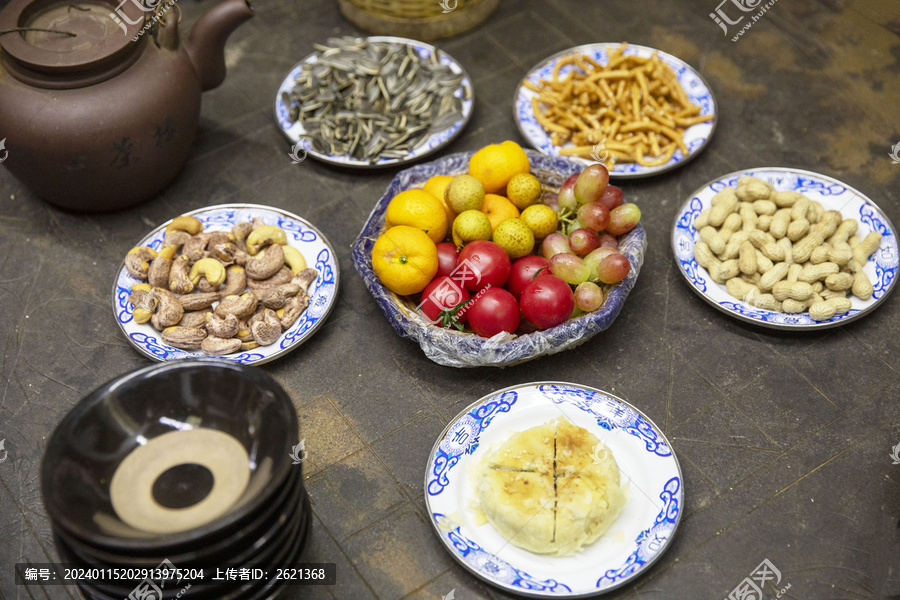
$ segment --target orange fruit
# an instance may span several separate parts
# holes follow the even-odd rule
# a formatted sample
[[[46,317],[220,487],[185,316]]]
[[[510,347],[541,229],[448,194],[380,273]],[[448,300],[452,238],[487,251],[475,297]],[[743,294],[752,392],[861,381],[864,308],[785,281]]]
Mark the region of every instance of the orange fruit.
[[[420,292],[431,282],[438,270],[438,259],[436,246],[429,236],[420,229],[415,227],[401,225],[392,227],[378,237],[372,249],[372,258],[373,268],[380,281],[390,290],[399,295],[408,295]]]
[[[530,173],[530,162],[523,149],[517,143],[510,141],[505,141],[500,144],[494,144],[486,146],[474,154],[469,161],[469,174],[481,181],[487,193],[497,193],[504,189],[513,176],[520,173]]]
[[[449,224],[444,206],[437,198],[422,190],[414,189],[398,193],[390,202],[385,213],[385,226],[389,228],[399,225],[406,225],[420,229],[427,233],[434,243],[439,243],[446,237]]]
[[[442,175],[436,175],[428,179],[423,188],[424,191],[429,193],[438,199],[444,207],[448,221],[448,227],[452,223],[456,216],[446,203],[444,196],[444,190],[453,178],[452,176]]]
[[[519,211],[513,203],[505,197],[494,194],[486,194],[481,211],[485,213],[489,219],[493,231],[504,219],[519,217]]]

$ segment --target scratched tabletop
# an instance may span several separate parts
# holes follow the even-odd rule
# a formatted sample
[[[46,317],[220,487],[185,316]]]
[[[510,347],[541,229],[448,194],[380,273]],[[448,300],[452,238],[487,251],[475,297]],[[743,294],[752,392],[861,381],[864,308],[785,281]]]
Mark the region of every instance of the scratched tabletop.
[[[337,563],[335,587],[289,587],[284,599],[439,599],[454,589],[456,600],[514,598],[472,576],[446,552],[429,522],[422,489],[426,461],[437,435],[464,407],[494,390],[529,381],[569,381],[599,388],[632,402],[661,427],[673,445],[684,475],[685,513],[673,542],[655,567],[606,597],[651,599],[750,598],[736,588],[765,560],[778,569],[782,580],[766,582],[764,597],[802,599],[900,598],[900,468],[889,455],[900,442],[900,297],[896,293],[868,316],[838,328],[811,332],[774,331],[743,323],[702,302],[679,275],[669,242],[676,211],[696,188],[725,173],[760,166],[797,167],[835,177],[869,196],[900,225],[900,168],[888,155],[900,139],[900,4],[895,0],[779,0],[737,38],[744,23],[718,25],[710,15],[720,10],[733,22],[744,12],[719,0],[506,0],[482,26],[437,44],[467,68],[477,90],[473,119],[445,152],[472,151],[510,138],[524,144],[512,116],[513,93],[524,74],[541,59],[578,44],[623,41],[658,48],[687,61],[707,79],[719,102],[719,123],[711,143],[692,163],[664,175],[621,183],[627,200],[640,204],[650,246],[637,283],[615,324],[579,348],[511,368],[459,370],[433,364],[412,341],[398,338],[352,266],[350,246],[397,170],[347,171],[309,159],[295,165],[272,113],[276,90],[290,68],[330,36],[361,33],[340,15],[337,0],[266,0],[255,3],[256,16],[236,31],[227,47],[228,78],[221,87],[203,96],[200,130],[189,164],[159,197],[129,210],[92,216],[61,211],[40,200],[0,167],[0,435],[8,455],[0,465],[0,600],[79,598],[75,587],[24,587],[13,584],[13,564],[57,562],[39,486],[40,462],[51,430],[84,395],[110,378],[149,364],[121,335],[110,305],[110,288],[125,253],[156,225],[189,210],[222,203],[259,203],[298,213],[322,230],[335,247],[343,276],[338,303],[326,323],[302,348],[263,366],[292,396],[309,453],[303,468],[315,518],[304,561]],[[187,26],[212,3],[180,0]]]

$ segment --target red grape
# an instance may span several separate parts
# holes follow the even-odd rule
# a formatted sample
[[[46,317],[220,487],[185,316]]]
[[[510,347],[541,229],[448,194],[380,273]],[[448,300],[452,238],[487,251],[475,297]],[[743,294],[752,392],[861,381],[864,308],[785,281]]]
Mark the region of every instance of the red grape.
[[[544,195],[542,200],[543,204],[547,205],[556,212],[559,213],[559,200],[557,194],[548,193]]]
[[[594,283],[590,282],[584,282],[578,285],[574,293],[576,307],[585,312],[593,312],[602,306],[604,299],[602,289]]]
[[[609,181],[609,173],[606,167],[600,163],[595,163],[584,169],[579,175],[575,184],[574,191],[575,198],[579,204],[585,204],[591,202],[598,201],[602,196]]]
[[[610,211],[620,205],[624,202],[622,190],[614,185],[608,185],[605,189],[599,201]]]
[[[560,253],[550,259],[550,265],[549,269],[553,275],[558,277],[567,283],[574,285],[579,284],[587,280],[590,274],[590,270],[582,258],[571,254]]]
[[[577,212],[577,219],[587,227],[599,232],[604,230],[608,226],[610,218],[610,211],[600,202],[592,202],[580,206]]]
[[[552,233],[545,238],[542,243],[542,253],[545,259],[549,260],[555,255],[561,253],[573,254],[569,245],[568,238],[560,233]]]
[[[566,224],[565,229],[566,235],[569,235],[578,229],[585,228],[585,225],[577,218]]]
[[[593,229],[587,228],[579,228],[572,232],[568,238],[571,249],[578,255],[584,256],[599,247],[599,239],[597,234]]]
[[[601,246],[584,257],[584,260],[590,271],[589,280],[592,281],[599,281],[598,266],[603,259],[610,255],[618,253],[616,249]]]
[[[606,247],[618,250],[618,242],[617,238],[608,232],[603,232],[599,236],[600,247]]]
[[[626,203],[613,209],[610,213],[610,222],[607,228],[607,232],[613,235],[621,235],[633,229],[639,222],[641,215],[640,209],[634,203]]]
[[[626,277],[630,271],[631,265],[628,259],[623,255],[616,253],[603,258],[600,262],[597,269],[599,281],[603,283],[612,284],[617,283]]]
[[[578,174],[574,174],[567,179],[562,186],[557,197],[559,208],[567,208],[574,211],[578,205],[574,192],[575,183],[578,177]]]

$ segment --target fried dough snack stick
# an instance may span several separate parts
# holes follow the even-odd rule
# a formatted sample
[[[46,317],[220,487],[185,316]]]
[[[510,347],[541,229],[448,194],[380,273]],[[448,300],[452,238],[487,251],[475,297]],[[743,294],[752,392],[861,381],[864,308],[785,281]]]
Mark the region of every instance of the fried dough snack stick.
[[[614,171],[616,162],[636,162],[645,166],[665,165],[678,149],[685,156],[689,153],[682,137],[687,127],[712,120],[714,115],[700,115],[700,107],[692,103],[679,83],[673,70],[661,60],[656,52],[650,57],[625,56],[627,44],[623,44],[609,53],[609,61],[603,66],[587,55],[574,54],[562,58],[555,64],[551,79],[541,79],[537,85],[527,80],[524,85],[539,95],[532,98],[532,109],[540,125],[550,136],[553,144],[560,147],[560,155],[590,158],[600,142],[608,157],[607,161],[610,171]],[[562,69],[567,66],[573,67],[561,78]]]

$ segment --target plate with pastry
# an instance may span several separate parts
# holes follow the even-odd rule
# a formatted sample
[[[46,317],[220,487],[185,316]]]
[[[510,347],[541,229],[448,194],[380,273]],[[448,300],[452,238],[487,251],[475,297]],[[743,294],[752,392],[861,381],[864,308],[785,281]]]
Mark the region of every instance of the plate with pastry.
[[[438,438],[429,457],[425,479],[425,500],[434,529],[449,553],[470,572],[489,583],[520,595],[532,597],[584,598],[608,592],[643,574],[668,548],[680,521],[684,501],[683,480],[679,463],[662,431],[636,407],[607,392],[573,383],[541,382],[508,387],[478,400],[455,417]]]

